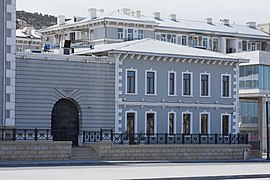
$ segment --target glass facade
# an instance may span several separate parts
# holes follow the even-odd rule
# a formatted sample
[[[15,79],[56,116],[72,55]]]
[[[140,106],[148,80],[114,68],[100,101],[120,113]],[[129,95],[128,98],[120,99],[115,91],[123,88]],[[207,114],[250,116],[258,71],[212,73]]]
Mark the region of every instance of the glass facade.
[[[240,101],[240,111],[241,115],[240,122],[243,124],[258,124],[258,101],[251,102],[249,101]]]
[[[240,67],[239,84],[240,89],[261,89],[270,90],[270,66],[262,65],[251,65],[249,66],[242,66]]]

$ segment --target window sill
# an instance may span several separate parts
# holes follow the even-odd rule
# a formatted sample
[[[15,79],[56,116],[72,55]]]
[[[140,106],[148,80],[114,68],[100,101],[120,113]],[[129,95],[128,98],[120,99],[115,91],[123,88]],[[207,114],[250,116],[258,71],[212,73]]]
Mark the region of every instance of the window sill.
[[[211,98],[211,96],[198,96],[201,98]]]
[[[193,97],[195,96],[191,95],[182,95],[182,97],[194,98]]]
[[[135,93],[125,93],[126,95],[137,96],[139,94]]]

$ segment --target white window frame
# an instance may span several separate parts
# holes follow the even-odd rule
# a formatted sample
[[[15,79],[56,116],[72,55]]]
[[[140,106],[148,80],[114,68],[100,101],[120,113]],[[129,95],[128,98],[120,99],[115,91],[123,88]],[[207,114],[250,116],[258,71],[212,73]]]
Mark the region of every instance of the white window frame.
[[[184,114],[190,114],[190,134],[194,133],[193,132],[193,113],[188,111],[184,111],[186,112],[182,112],[182,114],[181,118],[182,116],[181,121],[181,132],[183,135],[184,129],[183,123],[185,121],[183,120],[184,118]]]
[[[138,29],[138,39],[143,39],[144,37],[144,30],[140,29]],[[141,30],[142,33],[141,34],[139,33]]]
[[[184,72],[182,72],[182,96],[185,97],[193,97],[193,73],[188,71]],[[190,85],[191,83],[190,90],[190,95],[184,95],[184,74],[189,74],[191,79],[190,82],[191,80]]]
[[[200,135],[202,131],[201,130],[201,115],[203,114],[207,114],[208,116],[208,125],[207,134],[210,134],[210,128],[211,130],[210,125],[211,124],[210,121],[211,121],[210,114],[209,112],[203,111],[205,112],[201,112],[199,115],[199,131]]]
[[[200,96],[198,97],[211,97],[211,74],[206,72],[202,73],[200,73],[200,90],[199,93],[200,91]],[[208,75],[208,95],[206,96],[202,95],[201,88],[202,85],[201,80],[202,75]]]
[[[182,35],[181,38],[181,45],[188,46],[188,35]],[[185,44],[183,44],[183,39],[185,39]],[[184,37],[186,38],[183,38]]]
[[[118,39],[120,39],[120,40],[124,39],[124,34],[124,29],[123,28],[117,28],[117,35]],[[119,32],[119,29],[122,29],[123,31],[121,32]],[[121,38],[118,37],[120,36]]]
[[[154,115],[154,134],[157,133],[157,112],[156,111],[152,111],[152,109],[149,110],[151,111],[146,111],[145,114],[145,133],[147,133],[147,114],[149,113],[153,113]]]
[[[127,130],[127,114],[130,113],[134,113],[135,116],[134,121],[134,133],[137,133],[137,111],[135,111],[131,109],[127,111],[125,111],[125,133]]]
[[[125,80],[125,94],[130,95],[138,95],[138,72],[137,74],[138,70],[137,69],[133,69],[132,67],[128,69],[126,69]],[[135,73],[135,93],[128,93],[127,90],[127,74],[128,76],[127,72],[130,71],[134,71]]]
[[[160,35],[160,41],[166,41],[166,39],[167,35],[163,33],[161,34]],[[162,37],[162,35],[165,35],[165,37]]]
[[[209,46],[209,38],[204,36],[203,38],[202,36],[202,47],[205,47],[207,49]],[[204,41],[205,39],[206,41],[206,46],[203,45]]]
[[[174,130],[173,134],[176,134],[176,121],[177,117],[176,116],[176,112],[175,112],[172,110],[168,112],[168,116],[167,120],[168,118],[167,123],[167,132],[169,135],[170,131],[169,132],[170,125],[170,114],[174,114]]]
[[[177,80],[177,75],[176,71],[172,70],[170,71],[168,71],[168,96],[177,96],[177,87],[176,89],[177,85],[177,81],[176,78]],[[170,94],[170,74],[173,73],[174,75],[174,94]]]
[[[222,130],[223,128],[223,116],[229,116],[229,123],[228,134],[231,134],[231,114],[230,114],[226,112],[224,113],[222,113],[221,116],[221,121],[220,119],[221,123],[221,127],[220,125],[221,128],[220,133],[223,134]]]
[[[221,74],[221,98],[231,98],[231,82],[232,84],[231,79],[231,74],[224,73],[226,74]],[[223,96],[223,77],[225,76],[229,76],[229,96]]]
[[[154,96],[158,95],[157,94],[157,70],[153,70],[151,67],[150,70],[145,70],[145,95]],[[147,73],[149,72],[154,72],[154,79],[155,77],[154,82],[154,94],[147,94]]]

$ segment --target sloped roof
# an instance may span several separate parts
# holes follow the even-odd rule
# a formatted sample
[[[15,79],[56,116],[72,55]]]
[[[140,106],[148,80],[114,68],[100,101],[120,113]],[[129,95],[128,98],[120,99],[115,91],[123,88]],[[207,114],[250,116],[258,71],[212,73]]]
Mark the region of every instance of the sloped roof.
[[[238,60],[239,58],[220,53],[215,52],[181,45],[177,44],[150,39],[149,38],[147,39],[137,40],[119,43],[101,45],[97,45],[92,49],[85,50],[78,52],[74,54],[81,55],[90,55],[103,52],[126,53],[147,55],[166,56],[171,57],[175,56],[176,57],[199,58],[204,58],[230,60]]]
[[[156,19],[153,17],[146,16],[142,18],[150,21],[154,21],[160,25],[157,26],[161,27],[170,28],[183,29],[190,30],[203,31],[207,31],[221,33],[226,33],[238,35],[247,35],[264,36],[270,38],[270,35],[262,31],[257,28],[251,28],[245,25],[232,24],[228,25],[223,25],[222,23],[218,22],[214,22],[211,24],[206,23],[208,22],[202,21],[190,20],[178,19],[175,21],[168,18],[164,18]]]

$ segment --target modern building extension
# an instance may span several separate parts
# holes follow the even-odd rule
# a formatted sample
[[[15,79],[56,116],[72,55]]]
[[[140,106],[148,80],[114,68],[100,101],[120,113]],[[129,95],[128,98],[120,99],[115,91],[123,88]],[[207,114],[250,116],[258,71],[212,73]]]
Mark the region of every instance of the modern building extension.
[[[270,53],[263,51],[255,51],[251,52],[245,52],[234,54],[237,56],[244,58],[250,59],[249,63],[243,63],[240,65],[239,84],[240,108],[240,115],[239,113],[240,121],[240,132],[250,134],[250,140],[253,141],[258,142],[260,146],[259,147],[262,151],[266,152],[266,98],[270,99],[269,98],[270,94]]]

